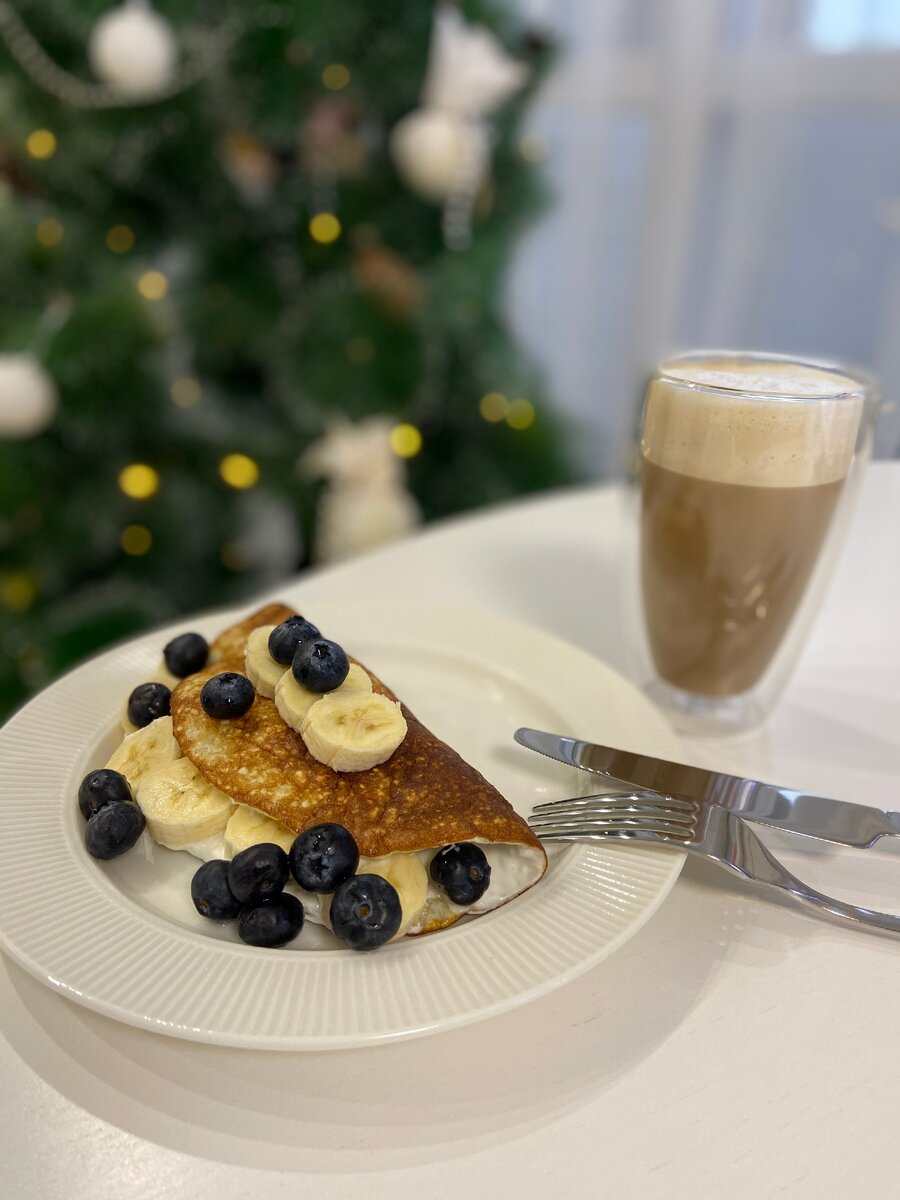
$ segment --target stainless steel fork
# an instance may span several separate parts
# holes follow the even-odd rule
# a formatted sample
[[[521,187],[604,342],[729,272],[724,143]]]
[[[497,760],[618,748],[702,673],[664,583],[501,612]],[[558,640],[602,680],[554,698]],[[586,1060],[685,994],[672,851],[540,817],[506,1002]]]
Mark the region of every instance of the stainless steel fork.
[[[718,806],[653,793],[637,792],[582,797],[537,805],[528,824],[542,842],[587,841],[637,841],[679,848],[704,858],[750,882],[785,894],[817,915],[831,917],[851,926],[900,936],[900,917],[847,903],[821,893],[796,877],[773,856],[744,820]]]

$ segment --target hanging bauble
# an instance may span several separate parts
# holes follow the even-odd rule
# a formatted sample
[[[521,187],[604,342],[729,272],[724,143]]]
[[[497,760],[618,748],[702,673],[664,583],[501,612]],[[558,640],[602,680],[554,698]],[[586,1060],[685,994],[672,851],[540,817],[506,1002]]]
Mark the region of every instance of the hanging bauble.
[[[48,427],[57,409],[57,391],[53,379],[31,353],[0,353],[0,439],[20,440],[36,436]]]
[[[399,174],[410,189],[420,197],[443,206],[445,241],[454,248],[461,248],[469,241],[471,218],[477,196],[488,175],[493,137],[487,118],[526,82],[528,67],[509,56],[494,36],[483,26],[468,24],[458,10],[446,4],[436,8],[426,73],[419,106],[400,120],[391,132],[390,151]]]
[[[123,94],[136,98],[151,96],[163,91],[172,84],[176,71],[178,51],[175,35],[170,24],[154,10],[147,0],[127,0],[124,4],[104,14],[91,31],[88,48],[91,65],[98,78]]]
[[[390,149],[397,170],[407,187],[421,198],[436,204],[443,204],[464,177],[476,190],[484,180],[489,158],[489,143],[482,125],[452,111],[434,108],[419,108],[408,114],[397,123],[390,134]]]

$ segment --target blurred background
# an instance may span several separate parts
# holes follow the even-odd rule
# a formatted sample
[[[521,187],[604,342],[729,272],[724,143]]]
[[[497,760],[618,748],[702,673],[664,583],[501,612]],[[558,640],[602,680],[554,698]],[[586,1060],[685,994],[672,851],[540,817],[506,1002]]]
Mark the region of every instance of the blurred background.
[[[892,407],[900,362],[900,5],[891,0],[494,0],[459,3],[290,0],[0,0],[0,708],[5,712],[79,658],[108,642],[186,612],[236,602],[313,564],[338,561],[415,530],[422,522],[558,485],[616,477],[626,461],[647,372],[663,354],[695,346],[753,348],[849,360],[881,375],[887,396],[875,453],[893,457],[900,443],[900,414]]]

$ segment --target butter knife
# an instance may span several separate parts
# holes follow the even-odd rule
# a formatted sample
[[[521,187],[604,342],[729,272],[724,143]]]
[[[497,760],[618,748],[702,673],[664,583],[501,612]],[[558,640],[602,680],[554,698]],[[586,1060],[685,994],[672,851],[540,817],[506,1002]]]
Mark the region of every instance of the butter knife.
[[[808,837],[859,848],[871,847],[882,836],[900,834],[900,813],[815,795],[759,781],[656,758],[528,728],[519,728],[515,734],[516,741],[528,749],[603,777],[665,795],[672,795],[717,805],[746,819]]]

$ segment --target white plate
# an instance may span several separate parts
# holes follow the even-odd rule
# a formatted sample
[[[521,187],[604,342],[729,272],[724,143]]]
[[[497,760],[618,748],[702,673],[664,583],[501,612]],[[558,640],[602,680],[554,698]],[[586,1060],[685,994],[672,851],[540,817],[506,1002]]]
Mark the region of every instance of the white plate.
[[[201,918],[190,903],[189,885],[197,860],[145,842],[108,864],[85,853],[76,795],[81,777],[108,757],[125,697],[138,680],[151,678],[167,638],[190,627],[211,636],[250,609],[183,621],[105,653],[67,675],[34,699],[0,731],[0,945],[34,976],[78,1003],[133,1025],[198,1041],[260,1049],[344,1048],[436,1032],[500,1013],[559,986],[608,955],[637,931],[663,901],[681,870],[683,854],[653,848],[574,846],[556,848],[546,878],[528,893],[495,912],[422,939],[407,939],[368,955],[334,947],[309,923],[293,949],[268,950],[244,946],[232,930]],[[383,612],[373,603],[333,606],[310,617],[393,687],[422,721],[486,775],[524,816],[537,802],[585,791],[592,778],[515,746],[512,732],[522,724],[576,734],[677,759],[678,743],[661,714],[633,687],[599,661],[539,631],[482,613],[393,606]]]

